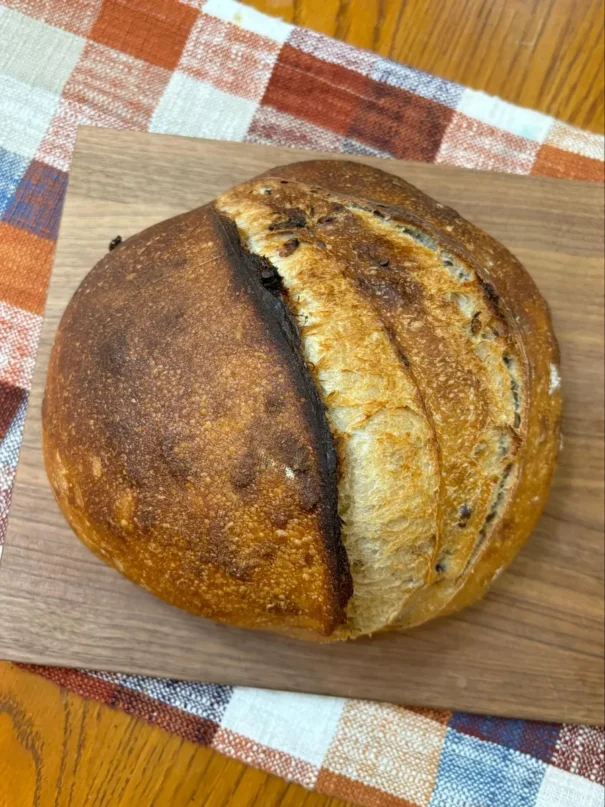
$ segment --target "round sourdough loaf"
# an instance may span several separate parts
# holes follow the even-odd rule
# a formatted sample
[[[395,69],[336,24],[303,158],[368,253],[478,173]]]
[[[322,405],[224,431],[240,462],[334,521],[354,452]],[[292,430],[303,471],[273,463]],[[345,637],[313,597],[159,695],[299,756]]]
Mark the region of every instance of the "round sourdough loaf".
[[[519,262],[498,242],[401,179],[363,164],[336,160],[303,162],[277,168],[230,191],[208,205],[154,226],[118,245],[88,274],[64,313],[51,356],[43,409],[43,444],[48,475],[63,513],[80,539],[100,557],[157,596],[210,619],[313,639],[339,639],[415,625],[475,602],[526,540],[543,509],[556,459],[561,406],[557,348],[546,303]]]

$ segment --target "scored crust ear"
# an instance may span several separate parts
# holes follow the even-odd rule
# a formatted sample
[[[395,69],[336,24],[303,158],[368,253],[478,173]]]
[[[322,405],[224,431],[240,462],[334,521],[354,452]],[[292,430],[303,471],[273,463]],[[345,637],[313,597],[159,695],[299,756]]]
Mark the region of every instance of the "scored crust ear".
[[[323,236],[334,262],[346,263],[408,362],[436,432],[442,477],[436,521],[437,550],[431,576],[406,603],[392,625],[405,628],[472,602],[483,594],[493,576],[511,560],[530,533],[544,505],[558,449],[561,405],[560,389],[550,381],[558,376],[559,353],[546,304],[523,267],[502,245],[455,213],[395,176],[357,162],[323,160],[298,163],[273,169],[247,187],[253,195],[264,178],[278,184],[270,189],[272,200],[284,181],[293,183],[290,199],[299,200],[308,194],[326,197],[337,211]]]
[[[282,279],[284,300],[297,319],[303,352],[319,390],[340,458],[339,503],[343,540],[353,575],[353,594],[347,609],[347,624],[338,632],[342,637],[375,632],[392,623],[411,596],[431,578],[437,542],[440,466],[434,426],[427,412],[416,381],[391,332],[355,274],[355,269],[363,270],[364,260],[337,247],[361,240],[350,231],[354,218],[343,202],[335,202],[327,190],[313,191],[302,184],[262,179],[241,185],[216,200],[217,209],[236,224],[245,248],[268,261]]]

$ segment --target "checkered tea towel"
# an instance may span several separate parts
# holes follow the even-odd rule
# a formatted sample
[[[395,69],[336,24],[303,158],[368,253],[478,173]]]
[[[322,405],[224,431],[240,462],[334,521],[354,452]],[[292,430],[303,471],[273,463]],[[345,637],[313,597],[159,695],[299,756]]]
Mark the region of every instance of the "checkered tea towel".
[[[603,138],[524,109],[268,17],[230,0],[0,0],[0,521],[5,526],[46,291],[77,125],[83,124],[237,140],[454,164],[473,168],[603,181]],[[34,668],[40,674],[83,695],[124,710],[189,739],[327,794],[372,807],[407,805],[421,807],[603,807],[603,729],[503,719],[342,699],[61,669]]]

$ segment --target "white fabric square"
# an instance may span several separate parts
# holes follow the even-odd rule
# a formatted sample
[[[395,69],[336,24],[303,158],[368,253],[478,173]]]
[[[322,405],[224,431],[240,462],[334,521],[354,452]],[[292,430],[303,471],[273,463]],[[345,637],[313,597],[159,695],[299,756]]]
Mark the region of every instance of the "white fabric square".
[[[324,769],[348,778],[423,807],[429,804],[440,763],[440,757],[446,733],[446,726],[432,719],[398,706],[389,704],[352,700],[346,703],[334,740],[323,763]]]
[[[333,737],[345,703],[344,699],[340,698],[236,687],[221,720],[222,727],[232,730],[265,746],[299,758],[320,768]]]
[[[0,147],[29,159],[33,158],[58,104],[60,96],[37,88],[6,75],[0,74]]]
[[[111,114],[77,103],[68,101],[65,97],[61,97],[57,109],[37,150],[35,158],[67,173],[70,167],[73,149],[75,144],[78,126],[83,125],[97,126],[105,128],[124,128],[123,124]]]
[[[210,84],[191,77],[179,71],[175,71],[170,80],[154,113],[148,131],[189,136],[240,141],[245,135],[257,107],[256,102],[234,96],[217,89]]]
[[[203,6],[204,13],[221,19],[268,38],[280,44],[285,42],[294,27],[278,18],[266,15],[249,6],[241,4],[232,0],[208,0]]]
[[[311,55],[318,59],[331,63],[363,75],[370,75],[375,64],[381,59],[378,55],[370,51],[361,49],[319,33],[303,28],[295,28],[289,39],[289,44],[301,51]]]
[[[576,153],[589,158],[602,161],[605,159],[605,139],[603,135],[589,132],[559,121],[555,120],[546,140],[547,143],[564,150]]]
[[[17,155],[0,147],[0,216],[9,204],[13,195],[17,189],[21,180],[27,169],[29,161],[21,155]]]
[[[35,363],[37,345],[43,317],[0,300],[0,381],[25,389],[29,389]]]
[[[12,490],[19,454],[27,406],[27,397],[22,402],[10,425],[4,438],[0,443],[0,559],[2,552],[2,546],[6,529],[9,506],[11,500]]]
[[[19,407],[2,441],[0,441],[0,490],[5,491],[10,491],[18,460],[27,407],[27,398],[25,398]]]
[[[538,793],[535,807],[605,807],[605,789],[599,784],[588,780],[583,777],[549,765],[547,769]]]
[[[80,56],[85,44],[84,38],[15,12],[8,10],[0,19],[0,72],[45,91],[60,95],[65,84]]]
[[[466,88],[458,104],[457,111],[494,127],[502,129],[516,135],[543,144],[553,120],[551,117],[537,111],[524,108],[508,103],[499,98],[491,96],[483,92]]]

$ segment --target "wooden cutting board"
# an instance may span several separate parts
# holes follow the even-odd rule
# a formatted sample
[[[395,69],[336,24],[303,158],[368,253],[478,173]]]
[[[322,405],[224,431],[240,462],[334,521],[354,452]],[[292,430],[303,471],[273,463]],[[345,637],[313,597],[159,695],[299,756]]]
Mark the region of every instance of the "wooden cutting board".
[[[69,297],[117,234],[126,237],[155,222],[200,205],[232,185],[274,165],[312,156],[289,149],[84,128],[79,133],[64,211],[0,573],[0,656],[8,659],[347,696],[547,720],[597,723],[603,721],[603,188],[591,184],[469,171],[457,168],[358,158],[405,177],[501,239],[524,262],[552,306],[556,331],[561,342],[565,400],[564,449],[547,510],[531,540],[484,601],[460,615],[401,634],[389,634],[354,642],[323,646],[216,625],[164,604],[99,561],[77,541],[58,512],[44,473],[40,444],[40,408],[48,357],[56,327]]]

